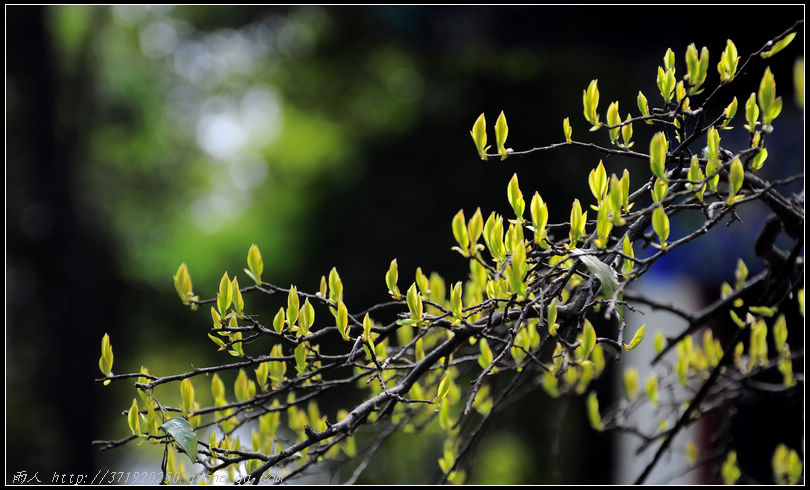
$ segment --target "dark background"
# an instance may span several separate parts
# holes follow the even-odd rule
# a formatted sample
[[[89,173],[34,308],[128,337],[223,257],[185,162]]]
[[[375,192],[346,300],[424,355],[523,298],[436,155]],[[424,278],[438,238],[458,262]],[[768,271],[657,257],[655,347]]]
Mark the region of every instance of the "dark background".
[[[128,434],[121,412],[133,394],[128,384],[96,385],[100,337],[109,332],[115,355],[114,372],[133,372],[145,363],[153,373],[179,372],[189,366],[221,362],[203,333],[210,321],[206,310],[191,314],[178,302],[170,279],[180,262],[186,262],[200,296],[212,297],[222,271],[241,271],[249,244],[258,243],[264,256],[266,281],[316,291],[320,276],[334,266],[341,272],[350,308],[361,309],[386,298],[383,277],[391,258],[398,258],[402,285],[418,265],[454,281],[464,278],[468,266],[452,251],[450,220],[457,210],[507,213],[506,184],[516,170],[525,196],[538,190],[549,205],[551,222],[566,220],[573,198],[588,201],[587,177],[600,155],[573,149],[499,162],[478,160],[468,133],[478,114],[485,111],[489,128],[503,109],[510,123],[509,146],[518,150],[562,141],[561,120],[570,115],[575,138],[584,139],[588,126],[582,117],[581,92],[592,78],[599,78],[600,112],[618,99],[622,115],[635,112],[638,89],[656,106],[655,71],[668,47],[675,50],[679,77],[687,44],[709,47],[711,57],[707,86],[717,83],[716,61],[729,37],[743,57],[804,16],[804,6],[628,7],[219,7],[134,8],[6,6],[6,151],[6,478],[23,469],[47,482],[53,472],[87,473],[140,456],[156,471],[160,460],[139,451],[101,455],[89,442]],[[611,436],[589,430],[579,401],[564,412],[537,389],[494,420],[470,474],[471,483],[591,483],[612,481]],[[784,177],[803,167],[803,118],[793,99],[793,62],[804,53],[801,33],[782,54],[765,62],[755,60],[739,90],[718,97],[718,111],[736,94],[740,103],[736,124],[741,126],[745,99],[756,88],[765,65],[771,66],[785,104],[770,143],[764,177]],[[732,276],[736,257],[744,256],[753,275],[763,267],[749,246],[766,214],[754,208],[740,226],[695,243],[698,252],[673,253],[655,272],[696,276],[708,303]],[[254,183],[233,178],[234,155],[206,153],[205,139],[221,137],[217,130],[201,131],[204,114],[251,114],[243,96],[253,86],[280,106],[281,128],[276,136],[255,136],[239,150],[253,158]],[[798,448],[803,407],[778,407],[741,414],[743,427],[764,414],[780,412],[770,432],[741,431],[740,465],[755,481],[770,482],[769,457],[778,440]],[[440,446],[401,437],[386,447],[364,481],[421,483],[436,475]],[[561,464],[551,468],[549,456],[556,413],[562,413]],[[647,175],[643,163],[604,159],[609,172]],[[642,150],[650,129],[636,124],[635,138]],[[174,29],[174,41],[159,42],[167,24]],[[247,305],[269,315],[274,305],[251,304]],[[239,65],[239,53],[254,52],[251,60]],[[674,221],[673,236],[691,223]],[[606,144],[606,133],[587,135]],[[205,72],[206,63],[225,68]]]

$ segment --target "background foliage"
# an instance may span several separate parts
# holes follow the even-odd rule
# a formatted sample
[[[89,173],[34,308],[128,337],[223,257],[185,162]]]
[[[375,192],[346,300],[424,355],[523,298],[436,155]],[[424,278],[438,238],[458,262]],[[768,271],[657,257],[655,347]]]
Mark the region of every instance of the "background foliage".
[[[143,362],[154,372],[173,372],[217,361],[209,344],[195,341],[208,321],[204,310],[194,319],[177,303],[169,276],[185,260],[201,293],[213,297],[223,263],[234,271],[241,269],[248,244],[261,245],[267,280],[317,291],[320,275],[337,266],[353,305],[369,305],[386,299],[381,277],[393,257],[402,270],[437,270],[450,279],[464,276],[467,265],[451,253],[450,219],[458,208],[508,211],[503,189],[517,167],[525,193],[538,189],[549,204],[551,222],[565,221],[570,200],[588,196],[583,183],[594,165],[593,154],[573,150],[503,163],[478,161],[466,131],[479,112],[510,114],[510,146],[521,148],[559,139],[561,118],[581,119],[579,90],[598,75],[602,93],[617,94],[623,107],[633,107],[637,88],[655,94],[652,70],[668,46],[681,53],[691,41],[718,53],[728,37],[745,54],[804,15],[802,7],[531,7],[488,8],[388,7],[7,7],[7,37],[16,47],[7,53],[7,448],[7,472],[90,472],[102,465],[133,465],[130,454],[101,455],[90,448],[90,439],[127,429],[117,415],[131,394],[123,384],[103,390],[89,381],[97,375],[98,338],[109,331],[121,371],[136,371]],[[609,482],[613,466],[610,437],[586,430],[581,405],[572,406],[559,427],[564,465],[554,469],[547,464],[554,423],[520,424],[542,413],[559,413],[557,403],[536,392],[498,418],[480,447],[469,481],[493,483]],[[666,278],[677,271],[700,278],[699,288],[713,298],[741,255],[755,274],[761,267],[747,242],[701,241],[701,256],[674,253],[653,270]],[[439,439],[401,436],[385,447],[364,481],[428,482],[438,471]],[[741,411],[738,428],[776,410],[782,427],[772,433],[748,433],[750,454],[740,454],[740,464],[758,481],[769,482],[772,441],[797,440],[804,407],[755,406]],[[789,175],[803,166],[803,122],[789,92],[782,92],[786,104],[768,148],[770,162],[762,177]],[[780,87],[787,87],[804,42],[803,35],[770,64]],[[736,232],[759,230],[766,214],[752,212]],[[753,92],[760,79],[751,77],[742,93]]]

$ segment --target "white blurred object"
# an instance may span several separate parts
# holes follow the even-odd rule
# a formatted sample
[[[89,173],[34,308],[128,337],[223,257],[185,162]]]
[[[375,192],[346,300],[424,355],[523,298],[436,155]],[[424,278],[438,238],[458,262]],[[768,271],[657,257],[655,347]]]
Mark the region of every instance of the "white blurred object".
[[[639,305],[644,314],[627,311],[625,336],[631,335],[644,323],[647,327],[645,340],[632,352],[624,352],[620,367],[617,371],[618,386],[622,386],[622,374],[626,368],[637,367],[639,374],[639,396],[646,398],[644,387],[653,367],[649,364],[655,355],[653,338],[660,329],[668,338],[674,336],[686,326],[685,321],[672,313]],[[689,471],[693,466],[686,456],[686,448],[690,441],[694,441],[700,449],[702,436],[702,421],[680,431],[645,481],[644,484],[700,484],[700,468]],[[664,280],[647,276],[638,282],[633,289],[637,293],[658,301],[675,305],[686,311],[696,311],[702,306],[696,283],[684,277],[668,277]],[[619,433],[617,439],[617,484],[631,484],[644,471],[662,442],[660,438],[639,454],[635,453],[643,442],[638,436],[627,433]],[[653,408],[648,400],[642,407],[635,410],[627,420],[628,426],[640,428],[646,435],[660,433],[658,426],[661,409],[673,400],[673,395],[679,400],[692,399],[678,383],[673,389],[659,389],[659,406]],[[665,361],[671,358],[669,354],[654,367],[660,383],[664,376],[673,380],[674,374]],[[673,427],[676,419],[671,416],[667,418],[668,427]],[[671,355],[675,355],[674,348]]]

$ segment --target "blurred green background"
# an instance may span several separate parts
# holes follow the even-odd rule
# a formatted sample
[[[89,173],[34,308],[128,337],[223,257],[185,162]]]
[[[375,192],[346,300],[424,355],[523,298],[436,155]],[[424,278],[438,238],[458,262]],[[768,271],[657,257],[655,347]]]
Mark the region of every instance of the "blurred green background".
[[[715,59],[729,37],[744,55],[803,17],[803,7],[394,7],[7,6],[6,416],[7,482],[15,471],[92,473],[101,467],[159,470],[159,455],[146,447],[99,453],[89,441],[122,437],[129,433],[122,412],[133,396],[132,384],[95,385],[101,335],[110,333],[117,373],[135,372],[144,364],[155,374],[168,374],[228,360],[217,354],[205,334],[210,322],[207,310],[191,313],[178,302],[170,276],[185,261],[200,297],[213,297],[222,272],[241,273],[250,243],[258,243],[264,257],[266,281],[312,291],[333,265],[341,272],[348,306],[359,310],[386,298],[383,276],[391,259],[399,258],[400,277],[409,277],[418,265],[454,281],[464,279],[468,266],[453,252],[450,219],[458,209],[507,212],[506,183],[516,170],[525,194],[538,189],[550,206],[551,221],[565,220],[572,200],[587,197],[586,177],[600,156],[574,149],[529,158],[481,163],[468,134],[477,115],[486,112],[490,126],[501,109],[510,118],[509,146],[519,150],[562,140],[561,119],[570,115],[575,136],[587,132],[581,113],[581,90],[596,77],[605,102],[618,99],[623,112],[634,111],[637,89],[655,95],[655,70],[668,46],[675,50],[680,68],[686,44],[707,45]],[[581,402],[562,407],[535,389],[496,418],[472,460],[470,483],[609,483],[612,471],[610,436],[594,434],[584,423]],[[437,476],[442,437],[431,428],[425,438],[403,434],[384,447],[361,482],[427,483]],[[792,67],[804,44],[802,36],[771,64],[785,102],[792,98]],[[786,102],[779,134],[786,143],[802,137],[801,112]],[[802,148],[774,143],[768,160],[801,162]],[[247,297],[248,308],[266,317],[278,306]],[[606,159],[609,172],[644,167],[638,163]],[[725,243],[730,262],[750,251],[736,243]],[[714,294],[717,280],[706,267],[695,267]],[[561,432],[557,458],[552,458],[555,430]],[[340,481],[344,478],[324,473],[319,481]],[[636,127],[637,139],[644,140],[648,128]],[[713,68],[706,83],[717,82]]]

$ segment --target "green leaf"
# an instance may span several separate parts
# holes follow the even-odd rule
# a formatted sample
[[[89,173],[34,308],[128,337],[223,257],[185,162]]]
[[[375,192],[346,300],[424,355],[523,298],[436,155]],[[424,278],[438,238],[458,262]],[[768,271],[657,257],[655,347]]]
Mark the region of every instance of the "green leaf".
[[[479,340],[479,346],[480,354],[478,358],[478,363],[481,368],[485,369],[492,363],[493,359],[493,354],[491,348],[490,348],[486,339],[483,338]]]
[[[758,92],[759,107],[764,115],[768,114],[775,99],[775,82],[774,77],[769,67],[767,67],[762,77]]]
[[[619,114],[619,106],[617,101],[610,103],[607,112],[607,124],[611,126],[617,126],[621,124],[621,120]],[[611,143],[615,144],[616,140],[617,140],[619,135],[620,129],[619,127],[609,129],[609,135]]]
[[[440,427],[445,430],[449,430],[452,426],[452,420],[450,414],[450,405],[448,399],[443,399],[440,403],[439,417],[439,421]]]
[[[532,222],[535,232],[535,242],[541,244],[546,235],[546,227],[548,220],[548,210],[547,205],[540,196],[538,192],[535,192],[530,203],[530,211]]]
[[[194,402],[195,394],[194,390],[193,385],[190,379],[186,378],[187,379],[182,380],[180,385],[181,397],[181,409],[184,415],[188,417],[194,406]]]
[[[791,359],[788,357],[783,357],[778,360],[777,368],[783,375],[783,382],[786,387],[791,387],[795,385],[795,380],[793,376],[792,363]]]
[[[297,288],[291,284],[288,295],[288,304],[286,312],[287,321],[289,326],[292,327],[298,319],[299,314],[300,302],[299,298],[297,294]]]
[[[273,320],[273,328],[277,333],[281,333],[284,329],[285,317],[284,307],[279,307],[279,309]]]
[[[707,75],[709,63],[709,53],[708,49],[704,46],[701,50],[700,63],[700,68],[699,83],[694,84],[696,89],[700,87],[705,80]],[[693,93],[698,94],[703,90],[697,90]]]
[[[553,398],[556,398],[560,396],[560,393],[558,387],[558,380],[553,374],[549,373],[544,373],[542,381],[542,386],[544,390],[548,394]]]
[[[711,366],[715,366],[722,356],[722,354],[718,356],[718,351],[716,350],[714,341],[712,333],[710,329],[705,329],[703,337],[703,350],[706,359]]]
[[[580,255],[578,257],[592,274],[599,280],[602,286],[602,295],[607,299],[612,298],[619,287],[619,283],[614,275],[615,271],[608,265],[591,255]]]
[[[196,463],[197,457],[197,435],[192,429],[190,423],[184,418],[180,417],[176,417],[170,419],[159,427],[173,438],[188,456],[192,463]]]
[[[520,296],[524,296],[526,291],[526,285],[523,279],[528,269],[526,262],[526,250],[522,239],[515,243],[512,253],[512,258],[506,272],[507,279],[511,289]]]
[[[646,325],[642,325],[635,334],[629,344],[624,344],[622,348],[626,351],[630,351],[636,348],[642,341],[645,335]]]
[[[306,366],[307,368],[306,359],[306,343],[301,343],[296,347],[294,351],[294,355],[296,363],[296,367],[297,373],[299,377],[306,373]]]
[[[132,404],[128,412],[128,424],[131,431],[134,435],[141,436],[142,432],[140,426],[140,417],[138,404],[136,399],[133,399]]]
[[[507,191],[508,200],[513,209],[518,220],[523,221],[523,215],[525,208],[525,202],[519,186],[517,174],[515,173],[510,180]]]
[[[674,70],[675,66],[675,55],[671,48],[668,48],[663,59],[664,61],[666,71],[667,70]]]
[[[622,177],[620,180],[621,188],[621,200],[623,204],[623,211],[628,213],[632,206],[629,202],[629,171],[626,169],[624,169]]]
[[[410,311],[412,315],[415,320],[419,320],[422,318],[423,310],[423,306],[421,296],[418,291],[415,283],[414,282],[407,292],[407,304]]]
[[[685,387],[687,384],[687,374],[689,366],[689,359],[685,356],[681,355],[678,359],[675,365],[675,370],[676,376],[681,384]]]
[[[763,165],[768,156],[768,152],[766,148],[762,148],[757,154],[752,161],[751,170],[756,171],[762,168]]]
[[[444,473],[448,473],[452,468],[455,462],[456,458],[456,448],[455,448],[452,440],[449,438],[445,439],[444,446],[443,457],[439,461],[440,466]]]
[[[429,280],[431,293],[430,294],[430,298],[432,301],[441,303],[444,302],[446,291],[446,286],[444,280],[438,273],[434,271],[430,274]]]
[[[604,355],[604,350],[601,345],[597,343],[592,351],[591,356],[591,361],[593,362],[594,370],[595,370],[594,374],[597,378],[604,370],[606,363]]]
[[[209,337],[214,343],[220,347],[218,350],[219,351],[223,350],[227,347],[226,346],[224,342],[221,338],[216,335],[210,334],[208,334]]]
[[[602,161],[600,160],[599,165],[590,172],[588,180],[590,189],[592,193],[599,203],[603,199],[607,191],[608,180],[605,168]]]
[[[622,250],[625,255],[629,257],[634,257],[633,243],[629,240],[629,236],[625,235],[623,239]],[[626,258],[622,267],[622,274],[626,279],[631,274],[635,267],[634,263],[630,258]]]
[[[137,390],[138,394],[145,404],[150,405],[151,398],[148,393],[143,390]],[[151,380],[145,376],[143,377],[138,377],[137,380],[138,383],[143,383],[145,384],[150,382]],[[142,365],[139,372],[143,374],[148,375],[149,371],[147,367]]]
[[[710,160],[718,160],[719,156],[719,147],[720,139],[719,132],[712,126],[707,133],[707,158]]]
[[[652,196],[655,203],[661,203],[667,195],[669,188],[668,183],[664,181],[657,177],[656,180],[651,191]]]
[[[582,395],[586,390],[588,386],[593,379],[594,375],[594,363],[591,361],[584,361],[580,364],[580,368],[577,371],[579,375],[579,378],[576,384],[575,389],[575,393],[578,395]]]
[[[568,144],[572,144],[572,130],[569,119],[567,116],[563,121],[563,127],[565,139]]]
[[[101,372],[106,376],[110,376],[112,373],[113,358],[113,354],[110,342],[109,336],[106,332],[102,339],[101,346],[101,356],[99,360],[99,367]]]
[[[159,427],[158,428],[157,416],[153,404],[148,401],[146,421],[146,432],[151,433],[149,434],[157,435]]]
[[[219,376],[215,373],[212,378],[211,385],[211,391],[214,401],[224,399],[225,395],[225,389],[224,384]]]
[[[586,220],[583,217],[587,215],[587,211],[583,216],[581,205],[578,199],[575,199],[572,205],[569,222],[570,224],[569,238],[570,242],[569,247],[574,248],[582,235],[582,229]]]
[[[581,344],[580,359],[587,360],[596,344],[596,332],[591,322],[586,319],[584,323]]]
[[[222,327],[222,317],[214,306],[212,306],[210,310],[213,323],[212,324],[213,329],[218,329]]]
[[[449,374],[448,374],[443,377],[440,383],[438,389],[437,394],[433,401],[438,402],[442,400],[448,393],[450,391],[451,385]]]
[[[231,280],[231,288],[233,295],[233,301],[232,301],[234,309],[241,319],[243,318],[244,302],[239,286],[238,280],[236,276]]]
[[[247,258],[247,263],[251,273],[251,277],[253,278],[257,285],[261,285],[261,275],[263,271],[263,260],[259,249],[256,244],[252,244],[249,250]]]
[[[658,69],[656,82],[663,99],[667,104],[671,102],[673,97],[673,93],[676,87],[676,82],[674,73],[674,69],[665,69],[659,66]]]
[[[451,308],[456,318],[461,318],[462,308],[463,307],[462,300],[462,282],[457,282],[451,289]]]
[[[347,309],[344,303],[341,300],[338,304],[336,315],[336,325],[340,334],[344,340],[350,340],[348,329],[348,314]]]
[[[774,343],[777,351],[782,352],[785,347],[788,334],[785,317],[783,314],[778,317],[774,323],[773,328]]]
[[[247,268],[243,268],[243,270],[247,276],[255,282],[257,282],[257,279],[254,273]]]
[[[706,188],[706,184],[701,182],[706,178],[699,166],[699,159],[697,155],[693,155],[690,162],[690,168],[688,174],[688,180],[695,182],[686,184],[687,188],[694,191],[697,199],[701,202],[703,202],[703,194]]]
[[[478,251],[476,246],[483,230],[483,221],[481,211],[479,206],[476,210],[472,217],[468,222],[467,227],[469,240],[470,252],[473,255]]]
[[[758,93],[759,105],[762,112],[763,125],[763,129],[766,133],[771,131],[771,127],[770,123],[778,116],[782,109],[782,102],[781,97],[776,98],[775,79],[769,67],[767,67],[760,84]]]
[[[751,332],[749,348],[749,355],[753,361],[760,365],[764,365],[767,364],[767,357],[768,349],[766,337],[767,337],[767,326],[764,320],[759,319],[751,328]]]
[[[591,132],[597,129],[600,127],[599,117],[597,110],[599,99],[598,80],[595,79],[591,81],[587,89],[583,91],[583,105],[584,107],[583,112],[586,120],[592,124]]]
[[[717,190],[717,185],[719,181],[719,171],[722,167],[722,165],[718,159],[712,159],[710,158],[706,165],[706,176],[708,179],[708,186],[711,191],[716,192]]]
[[[738,327],[743,328],[745,327],[745,322],[743,322],[742,318],[741,320],[735,311],[731,310],[729,310],[729,314],[732,319],[732,320]]]
[[[676,88],[676,101],[680,103],[686,96],[687,93],[684,82],[682,80],[677,83]],[[688,99],[684,102],[683,107],[684,110],[689,110],[688,103]]]
[[[749,306],[749,310],[752,314],[768,317],[772,317],[778,310],[774,308],[763,306]]]
[[[368,313],[366,313],[364,317],[363,324],[363,339],[369,342],[371,341],[371,334],[372,322]]]
[[[701,51],[701,57],[698,59],[698,52],[695,44],[690,44],[687,49],[685,57],[687,65],[687,69],[688,73],[686,77],[690,85],[689,94],[693,95],[701,92],[700,87],[704,82],[706,77],[708,66],[708,49],[704,46]]]
[[[586,402],[587,406],[587,411],[590,424],[592,428],[598,431],[604,430],[604,425],[602,424],[601,417],[599,410],[598,400],[595,392],[591,392],[588,397]]]
[[[696,444],[694,441],[690,441],[687,447],[686,452],[687,459],[693,464],[697,462],[699,456],[699,452]]]
[[[299,320],[298,322],[301,329],[302,334],[305,335],[309,334],[309,329],[314,322],[314,308],[309,301],[309,299],[307,298],[300,312]]]
[[[666,240],[670,234],[669,220],[662,206],[657,206],[653,212],[652,219],[653,228],[659,238],[660,244],[660,248],[666,248]]]
[[[752,93],[746,103],[745,110],[746,108],[746,119],[748,123],[745,127],[753,134],[756,130],[758,117],[760,112],[759,108],[756,103],[756,97],[754,93]]]
[[[632,366],[631,368],[625,369],[623,373],[623,384],[626,397],[628,400],[632,400],[638,395],[639,379],[638,370]]]
[[[505,258],[505,246],[503,240],[503,218],[492,212],[488,218],[484,226],[484,238],[488,249],[493,258],[500,262],[502,262]]]
[[[760,146],[760,143],[762,139],[762,134],[759,130],[752,135],[750,148],[756,148]]]
[[[272,361],[270,364],[270,377],[274,387],[278,387],[284,379],[284,374],[286,373],[287,365],[285,361]],[[281,358],[283,355],[283,351],[280,344],[275,344],[271,350],[270,355],[275,358]]]
[[[657,331],[654,340],[654,349],[656,353],[662,352],[665,346],[665,339],[664,335],[661,331]]]
[[[796,32],[791,32],[786,36],[777,41],[769,51],[760,54],[760,56],[765,59],[773,56],[782,50],[792,42],[796,35]]]
[[[190,296],[192,295],[192,283],[186,264],[182,263],[173,277],[176,290],[184,305],[189,305]]]
[[[231,305],[233,296],[232,285],[227,273],[226,271],[222,277],[220,282],[218,295],[217,296],[217,305],[219,312],[222,316],[226,315],[228,309]]]
[[[741,476],[741,472],[737,465],[737,458],[736,451],[731,450],[729,453],[725,461],[722,466],[721,471],[722,478],[725,485],[732,485],[736,483]]]
[[[732,162],[730,170],[729,181],[729,196],[727,202],[729,205],[733,203],[735,197],[741,188],[744,178],[744,172],[740,158],[735,158]]]
[[[653,406],[657,406],[658,402],[658,382],[657,378],[655,374],[651,374],[645,383],[645,391],[647,395]]]
[[[556,336],[558,325],[556,322],[558,311],[557,312],[556,298],[554,298],[549,304],[547,308],[547,323],[550,336]]]
[[[329,288],[329,299],[336,302],[342,300],[343,294],[343,285],[339,275],[335,267],[330,270],[328,282]]]
[[[799,482],[802,472],[802,464],[798,454],[795,450],[789,449],[787,445],[783,444],[779,444],[774,453],[772,459],[772,468],[775,483],[781,485],[794,485]]]
[[[637,98],[637,105],[640,112],[643,117],[649,117],[650,113],[647,99],[645,95],[639,90]],[[653,124],[653,121],[645,120],[645,123],[649,124]]]
[[[724,120],[719,129],[724,129],[729,130],[734,128],[728,126],[736,114],[738,107],[738,100],[735,96],[730,104],[726,108],[724,111]]]
[[[667,103],[670,101],[667,99],[666,90],[665,86],[667,74],[663,67],[659,66],[655,78],[655,84],[658,88],[658,91]]]
[[[454,217],[452,221],[452,228],[453,234],[458,244],[459,244],[462,255],[467,256],[467,250],[469,247],[469,238],[464,213],[462,208]]]
[[[731,81],[736,74],[739,58],[736,47],[733,42],[729,39],[725,49],[717,66],[718,72],[720,75],[721,82],[725,83]]]
[[[628,149],[633,146],[632,138],[633,134],[633,124],[629,121],[633,120],[631,116],[628,112],[625,122],[624,126],[622,126],[621,131],[623,143],[622,147],[623,146]]]
[[[496,122],[495,127],[496,141],[498,154],[501,156],[501,160],[507,158],[509,152],[511,152],[511,149],[506,149],[504,145],[508,134],[508,127],[505,116],[502,110]]]
[[[473,127],[470,133],[474,141],[474,143],[481,159],[483,160],[487,160],[487,155],[486,153],[490,146],[486,146],[487,140],[485,116],[482,112],[475,122]]]
[[[398,268],[397,259],[393,259],[391,262],[388,270],[385,277],[386,284],[389,290],[389,294],[395,299],[401,299],[401,294],[397,286],[398,274]],[[454,225],[454,233],[455,231],[455,223]]]
[[[663,132],[658,132],[652,137],[650,144],[650,165],[653,174],[664,182],[668,182],[668,178],[666,174],[666,162],[668,147],[668,142]]]
[[[740,258],[739,258],[736,265],[735,272],[735,289],[737,290],[741,289],[744,285],[749,273],[749,271],[744,261]]]
[[[249,396],[248,379],[247,373],[241,368],[234,383],[234,392],[235,396],[238,401],[245,401],[249,400]]]
[[[597,228],[597,238],[594,242],[599,249],[604,249],[607,244],[610,232],[613,226],[612,222],[609,218],[610,203],[606,201],[603,201],[598,208],[596,230]]]

